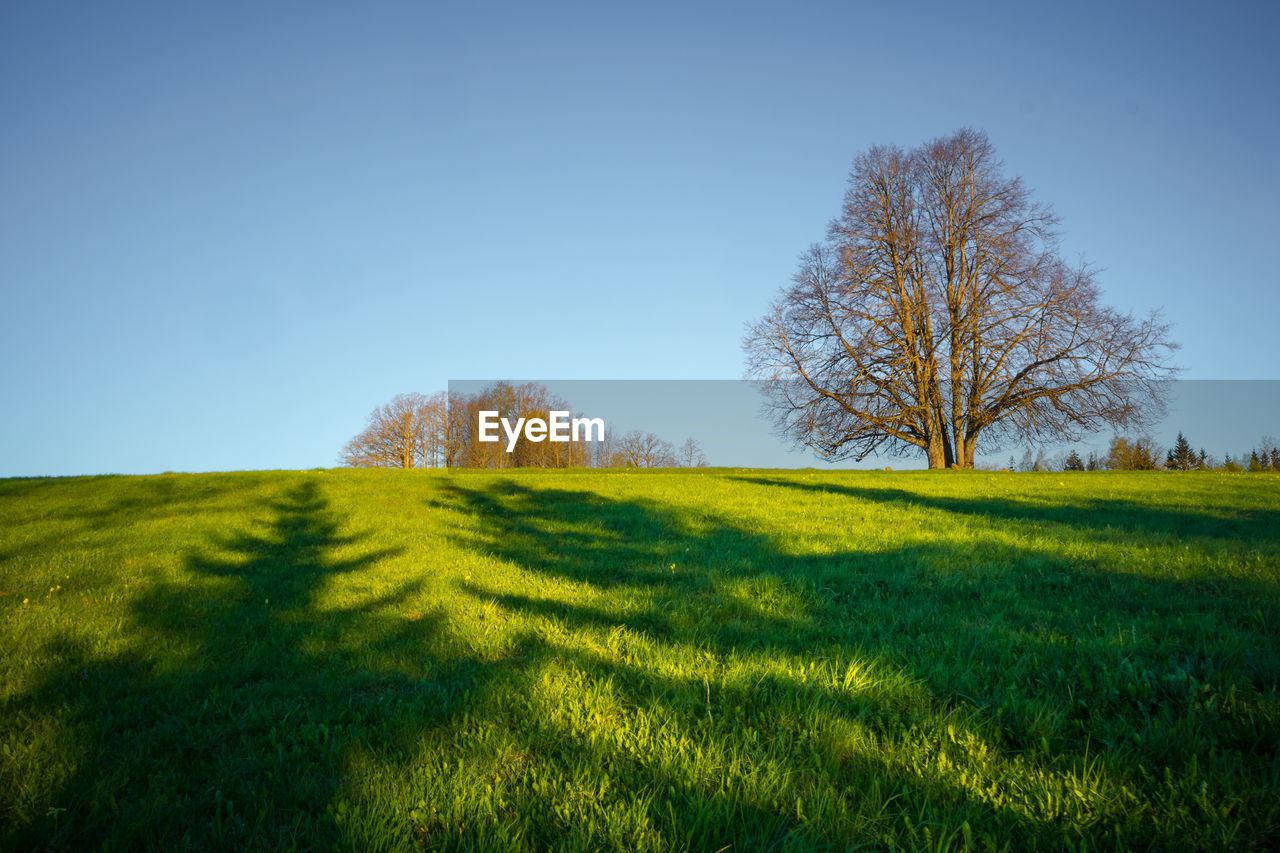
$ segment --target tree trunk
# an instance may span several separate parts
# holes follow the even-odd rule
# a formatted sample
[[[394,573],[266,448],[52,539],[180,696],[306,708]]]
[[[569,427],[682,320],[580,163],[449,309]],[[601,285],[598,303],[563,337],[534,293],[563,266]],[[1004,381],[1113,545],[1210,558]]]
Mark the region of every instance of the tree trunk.
[[[944,448],[942,437],[936,434],[930,437],[926,451],[929,469],[938,469],[947,467],[947,460],[950,452]]]
[[[943,456],[944,466],[948,468],[956,467],[956,452],[953,446],[949,435],[944,428],[941,432],[943,447]]]

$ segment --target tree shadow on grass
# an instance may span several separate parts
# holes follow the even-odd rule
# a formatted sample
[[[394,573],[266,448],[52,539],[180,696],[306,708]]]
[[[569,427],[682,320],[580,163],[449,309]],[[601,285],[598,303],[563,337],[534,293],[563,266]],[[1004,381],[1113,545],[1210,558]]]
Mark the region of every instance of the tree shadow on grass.
[[[392,749],[405,732],[443,718],[484,673],[480,663],[441,654],[441,612],[403,614],[401,606],[421,584],[411,579],[355,602],[326,602],[323,592],[333,579],[370,568],[399,551],[361,549],[366,535],[348,535],[313,481],[305,481],[268,505],[269,518],[261,529],[228,534],[186,561],[191,580],[155,584],[134,605],[128,635],[144,639],[138,646],[107,655],[69,634],[51,643],[40,653],[54,661],[42,683],[9,704],[17,728],[35,739],[53,731],[51,763],[38,776],[50,789],[27,788],[31,780],[8,779],[14,787],[1,846],[82,849],[103,844],[128,849],[325,847],[337,844],[339,829],[328,809],[343,783],[345,762],[352,748]],[[396,668],[395,661],[416,660],[417,666]]]
[[[1094,539],[1132,544],[1135,535],[1156,543],[1162,537],[1174,536],[1186,540],[1219,540],[1227,543],[1256,542],[1273,546],[1280,540],[1280,509],[1251,508],[1229,513],[1210,507],[1173,507],[1117,497],[1080,497],[1075,494],[1060,500],[1038,501],[1024,497],[986,497],[937,495],[895,487],[799,482],[775,477],[738,475],[729,478],[740,482],[792,490],[818,495],[834,495],[889,505],[937,510],[952,514],[1020,524],[1042,524],[1059,525]]]
[[[1222,803],[1243,803],[1248,839],[1268,839],[1266,779],[1280,767],[1276,732],[1261,720],[1273,718],[1280,645],[1266,627],[1280,621],[1280,602],[1274,584],[1230,578],[1215,580],[1209,601],[1203,583],[1126,574],[1068,560],[1050,549],[1009,545],[993,537],[965,556],[935,542],[910,540],[886,550],[798,556],[709,512],[685,514],[648,502],[611,500],[593,492],[528,488],[512,480],[481,487],[451,486],[443,503],[483,521],[459,543],[533,573],[574,583],[576,590],[534,584],[527,594],[466,580],[458,588],[484,602],[600,637],[616,630],[674,654],[705,653],[710,663],[703,677],[663,675],[616,654],[558,647],[555,652],[598,680],[622,686],[628,704],[666,714],[675,706],[692,728],[705,706],[708,719],[744,706],[778,719],[780,711],[742,685],[720,683],[710,701],[717,668],[750,652],[785,663],[806,657],[866,662],[903,687],[896,692],[854,693],[773,678],[779,697],[803,695],[836,718],[866,726],[886,737],[938,737],[939,721],[1039,774],[1072,773],[1101,751],[1114,788],[1142,787],[1137,771],[1209,779]],[[1006,837],[1034,846],[1069,839],[1050,809],[1033,819],[1016,797],[1001,807],[941,775],[860,756],[857,771],[848,771],[839,747],[815,744],[795,733],[799,745],[823,754],[831,790],[842,790],[844,772],[872,773],[954,828],[977,815]],[[1181,844],[1195,827],[1195,814],[1154,816],[1191,805],[1153,786],[1108,818],[1135,844]],[[945,508],[1020,520],[1071,522],[1061,513],[975,501],[944,501]],[[765,808],[770,840],[814,827]],[[1125,536],[1138,549],[1183,517],[1173,513]],[[730,824],[731,795],[720,795],[719,837],[750,841],[750,832]],[[825,844],[867,843],[870,837],[822,837]],[[884,489],[878,499],[913,500],[917,496]],[[930,820],[922,811],[905,815],[910,822]],[[1105,524],[1093,529],[1110,538]]]
[[[92,547],[101,541],[113,546],[121,531],[157,519],[198,516],[238,511],[243,504],[227,499],[232,493],[262,481],[242,474],[195,477],[164,475],[130,477],[115,475],[68,478],[38,478],[26,480],[0,480],[0,521],[9,527],[0,538],[0,562],[42,557],[47,551],[74,543]],[[53,534],[33,537],[26,530],[29,524],[38,527],[50,520],[55,522]],[[84,585],[87,579],[82,575],[75,580]]]
[[[18,789],[6,812],[1,847],[252,848],[361,846],[331,806],[360,799],[358,755],[371,756],[375,769],[468,804],[461,820],[383,803],[381,842],[430,846],[625,847],[582,814],[656,828],[659,848],[921,846],[970,824],[980,838],[1027,848],[1117,837],[1117,846],[1212,846],[1200,832],[1223,823],[1203,810],[1238,804],[1240,843],[1274,843],[1276,736],[1257,694],[1275,688],[1277,607],[1274,588],[1227,580],[1211,600],[1175,607],[1191,586],[1074,564],[1050,552],[992,542],[963,562],[942,545],[909,539],[888,550],[796,555],[730,517],[572,490],[461,478],[443,487],[439,504],[473,521],[450,532],[472,554],[509,563],[524,582],[501,587],[498,575],[458,581],[459,597],[544,627],[516,631],[502,655],[464,653],[440,607],[404,618],[420,582],[410,579],[370,589],[357,600],[333,600],[329,581],[368,570],[397,552],[377,549],[332,509],[312,479],[267,505],[265,525],[217,537],[188,559],[191,581],[156,585],[134,605],[127,633],[141,644],[107,654],[70,635],[46,646],[47,679],[8,705],[17,729],[49,745],[50,766],[33,768],[41,790]],[[1028,800],[1020,773],[1053,779],[1064,791],[1088,767],[1122,800],[1061,813]],[[505,737],[514,752],[493,778],[454,783],[484,737]],[[1161,788],[1161,769],[1210,782],[1206,793]],[[541,694],[548,673],[558,674],[563,696]],[[851,829],[843,815],[870,810],[871,817]],[[429,762],[437,788],[421,782]]]

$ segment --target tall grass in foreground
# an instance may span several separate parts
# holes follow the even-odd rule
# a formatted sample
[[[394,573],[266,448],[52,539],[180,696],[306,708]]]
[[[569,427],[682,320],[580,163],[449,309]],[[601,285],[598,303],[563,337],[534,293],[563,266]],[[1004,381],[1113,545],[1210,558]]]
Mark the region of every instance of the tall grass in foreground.
[[[191,848],[793,849],[867,847],[924,849],[1275,848],[1280,843],[1280,478],[1268,475],[1038,474],[730,471],[524,471],[326,471],[0,481],[0,849]]]

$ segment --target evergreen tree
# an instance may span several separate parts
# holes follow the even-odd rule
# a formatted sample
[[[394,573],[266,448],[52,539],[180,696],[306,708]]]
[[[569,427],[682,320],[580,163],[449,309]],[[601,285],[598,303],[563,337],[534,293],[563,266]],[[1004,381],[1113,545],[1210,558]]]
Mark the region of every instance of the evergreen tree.
[[[1189,443],[1183,434],[1179,432],[1175,446],[1169,451],[1168,460],[1166,467],[1179,470],[1189,470],[1194,467],[1196,456]]]
[[[1264,436],[1259,444],[1257,452],[1263,470],[1280,470],[1280,441],[1270,436]]]
[[[1073,448],[1067,458],[1065,463],[1064,470],[1069,471],[1081,471],[1085,470],[1085,466],[1077,451]]]
[[[1262,462],[1256,450],[1251,450],[1250,457],[1248,463],[1248,472],[1259,472],[1265,470],[1266,466]]]

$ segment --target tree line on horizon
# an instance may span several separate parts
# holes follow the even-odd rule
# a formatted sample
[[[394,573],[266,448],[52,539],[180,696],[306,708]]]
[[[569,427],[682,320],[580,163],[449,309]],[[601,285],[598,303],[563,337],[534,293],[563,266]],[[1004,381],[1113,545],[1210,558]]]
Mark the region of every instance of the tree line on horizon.
[[[1280,441],[1265,435],[1257,447],[1235,457],[1228,453],[1222,459],[1207,453],[1203,447],[1196,449],[1180,431],[1174,445],[1167,449],[1157,447],[1149,436],[1136,437],[1112,436],[1106,454],[1090,451],[1087,457],[1082,457],[1076,449],[1047,456],[1042,448],[1034,456],[1028,448],[1018,462],[1010,456],[1007,470],[1016,471],[1177,470],[1185,471],[1280,472]]]
[[[521,434],[511,452],[507,452],[505,435],[500,441],[479,441],[479,412],[493,411],[513,424],[519,418],[549,420],[551,411],[574,411],[569,404],[540,384],[528,383],[517,385],[499,382],[473,394],[440,391],[433,394],[412,393],[398,394],[390,402],[372,410],[364,429],[344,445],[339,460],[344,466],[390,468],[446,468],[691,467],[706,467],[707,460],[697,441],[690,437],[678,448],[654,433],[635,430],[616,435],[606,423],[602,440],[558,442],[528,440]]]
[[[1008,175],[987,135],[978,129],[966,128],[917,146],[876,145],[855,157],[842,204],[824,239],[801,254],[799,268],[760,320],[750,324],[743,341],[749,378],[760,381],[777,434],[831,462],[881,455],[924,455],[929,468],[975,468],[975,458],[1010,445],[1050,446],[1078,442],[1101,431],[1132,432],[1150,429],[1167,411],[1168,390],[1181,370],[1170,361],[1178,347],[1158,309],[1142,315],[1106,305],[1093,267],[1063,258],[1058,218],[1049,206],[1035,200],[1021,177]],[[584,444],[521,441],[512,454],[500,443],[479,442],[476,413],[493,409],[508,417],[541,417],[570,408],[541,386],[498,384],[475,395],[401,395],[372,414],[368,427],[342,450],[344,465],[390,467],[591,467],[696,465],[702,454],[692,438],[678,451],[653,433],[632,432]],[[1180,436],[1174,448],[1157,450],[1149,437],[1115,437],[1106,454],[1072,452],[1051,460],[1028,451],[1014,470],[1280,470],[1274,441],[1220,462]]]

